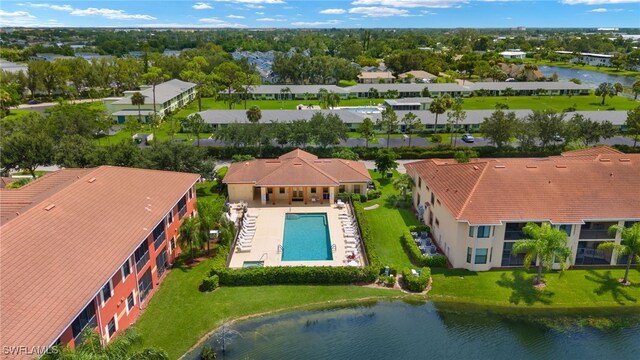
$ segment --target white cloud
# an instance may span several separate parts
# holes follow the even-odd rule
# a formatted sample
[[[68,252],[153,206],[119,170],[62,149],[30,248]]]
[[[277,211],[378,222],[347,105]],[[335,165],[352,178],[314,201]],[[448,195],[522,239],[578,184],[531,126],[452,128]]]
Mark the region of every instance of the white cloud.
[[[217,2],[235,3],[244,4],[285,4],[285,1],[281,0],[214,0]]]
[[[36,17],[27,12],[23,11],[18,11],[10,12],[0,9],[0,25],[5,26],[22,26],[33,25],[36,19]]]
[[[75,10],[70,6],[72,5],[59,5],[44,3],[27,3],[27,6],[28,5],[35,8],[49,8],[54,10],[63,11],[70,11]]]
[[[348,13],[355,14],[359,14],[368,17],[378,17],[401,16],[408,16],[408,11],[403,9],[399,9],[384,7],[356,7],[350,9]]]
[[[419,7],[436,8],[447,8],[458,7],[469,2],[469,0],[355,0],[350,4],[354,5],[373,6],[377,5],[400,8],[415,8]]]
[[[332,25],[336,25],[341,23],[343,21],[337,20],[327,20],[329,21],[325,21],[305,22],[303,21],[299,22],[294,22],[290,24],[294,26],[311,27],[321,26]]]
[[[256,19],[256,21],[267,22],[280,22],[287,21],[284,19],[268,18],[268,17],[266,18],[260,18]]]
[[[246,28],[247,26],[243,24],[232,23],[220,22],[222,23],[204,24],[195,24],[173,23],[164,23],[146,24],[142,24],[137,27],[152,28]]]
[[[202,18],[198,20],[201,22],[208,23],[222,23],[226,22],[217,18]]]
[[[617,4],[636,3],[640,3],[640,0],[561,0],[561,3],[569,5],[606,5]]]
[[[605,8],[598,8],[591,10],[588,12],[593,12],[600,13],[607,12],[607,9]]]
[[[251,9],[264,9],[265,7],[261,5],[250,4],[248,4],[246,5],[244,6]]]
[[[614,12],[620,12],[624,11],[624,9],[616,8],[618,9],[595,8],[587,12],[599,13]]]
[[[156,18],[152,16],[148,15],[140,14],[127,14],[124,10],[120,10],[103,8],[100,9],[96,8],[89,8],[85,9],[75,9],[69,13],[70,15],[77,16],[100,16],[104,17],[108,19],[117,20],[155,20]]]
[[[213,9],[213,8],[209,3],[201,2],[197,2],[191,7],[194,9],[198,10]]]
[[[343,14],[347,12],[346,10],[342,9],[327,9],[319,11],[322,14],[330,14],[334,15]]]
[[[263,15],[266,13],[262,12],[255,12],[256,15]]]
[[[236,15],[230,14],[232,15],[228,15],[227,18],[238,19],[245,19],[245,17],[243,16]]]

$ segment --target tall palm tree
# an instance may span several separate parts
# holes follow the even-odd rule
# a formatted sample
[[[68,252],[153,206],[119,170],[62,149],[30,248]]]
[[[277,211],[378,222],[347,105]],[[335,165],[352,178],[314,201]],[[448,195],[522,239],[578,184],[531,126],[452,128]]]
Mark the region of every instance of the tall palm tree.
[[[338,93],[333,92],[329,92],[327,96],[327,108],[331,108],[332,109],[339,105],[340,101],[340,97]]]
[[[534,223],[527,223],[523,229],[524,234],[528,235],[529,239],[520,240],[514,243],[512,250],[513,254],[525,253],[524,262],[525,268],[529,268],[532,263],[537,263],[538,269],[536,284],[542,284],[542,273],[543,267],[549,270],[553,264],[555,258],[559,263],[563,271],[567,265],[567,260],[571,254],[571,251],[567,244],[567,236],[566,232],[560,229],[552,227],[549,223],[544,223],[540,226]]]
[[[166,77],[165,76],[160,68],[151,66],[148,70],[149,71],[142,76],[147,83],[152,85],[153,100],[153,104],[154,114],[157,112],[156,107],[156,86],[164,81]]]
[[[288,87],[284,87],[280,89],[280,94],[283,107],[284,107],[285,94],[287,99],[288,101],[289,97],[290,96],[286,95],[286,94],[290,94],[291,92],[290,88]]]
[[[142,123],[141,116],[141,106],[145,104],[145,96],[143,95],[139,92],[135,92],[131,97],[131,104],[138,107],[138,119],[140,123]]]
[[[444,96],[436,98],[431,104],[430,103],[429,110],[430,112],[435,114],[435,118],[434,133],[438,133],[438,115],[442,114],[448,109],[449,105],[447,101]]]
[[[409,175],[405,173],[404,173],[393,179],[393,184],[394,188],[401,191],[404,200],[408,199],[407,198],[407,192],[412,190],[414,185],[414,183],[413,178]]]
[[[215,227],[217,220],[221,215],[217,208],[211,200],[199,199],[197,203],[198,217],[200,220],[200,227],[201,237],[206,240],[207,250],[208,255],[210,252],[209,231]]]
[[[202,234],[200,230],[201,224],[199,218],[195,218],[187,217],[184,221],[180,228],[180,236],[178,240],[179,244],[182,249],[189,249],[191,254],[191,261],[193,264],[195,257],[195,249],[200,247],[202,240]]]
[[[197,141],[196,145],[198,146],[200,145],[199,140],[200,142],[200,134],[205,130],[205,126],[206,126],[205,122],[201,115],[199,113],[195,113],[188,117],[188,125],[192,133],[196,135]]]
[[[617,225],[612,225],[609,229],[610,233],[620,232],[622,240],[620,244],[616,244],[613,242],[605,242],[599,245],[597,249],[600,250],[616,250],[618,256],[628,255],[627,265],[624,277],[622,281],[623,285],[629,285],[628,276],[631,265],[634,260],[638,263],[640,263],[640,222],[636,222],[632,226],[628,227]]]
[[[135,350],[140,342],[141,338],[137,331],[132,327],[114,337],[108,344],[104,344],[100,335],[93,329],[87,327],[83,332],[81,337],[82,341],[76,345],[74,349],[67,347],[63,347],[59,345],[41,357],[44,360],[77,360],[92,359],[115,360],[125,359],[148,360],[168,360],[168,356],[164,350],[153,348],[146,348]]]

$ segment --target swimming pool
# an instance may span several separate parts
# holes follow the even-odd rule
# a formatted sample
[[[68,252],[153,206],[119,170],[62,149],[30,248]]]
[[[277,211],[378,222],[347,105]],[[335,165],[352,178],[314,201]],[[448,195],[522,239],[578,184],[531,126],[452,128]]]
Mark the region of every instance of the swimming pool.
[[[360,106],[358,107],[344,107],[340,108],[343,109],[358,113],[379,113],[382,111],[380,107],[374,106]]]
[[[282,254],[281,261],[287,261],[316,260],[333,260],[331,248],[331,244],[326,213],[290,213],[285,215],[285,225]]]

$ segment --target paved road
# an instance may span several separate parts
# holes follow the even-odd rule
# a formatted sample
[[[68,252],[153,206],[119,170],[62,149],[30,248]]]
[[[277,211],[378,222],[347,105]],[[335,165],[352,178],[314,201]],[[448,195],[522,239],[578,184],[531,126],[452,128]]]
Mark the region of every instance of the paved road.
[[[44,113],[46,109],[53,107],[60,103],[54,102],[46,102],[48,103],[32,104],[34,105],[28,104],[24,104],[18,105],[15,109],[27,110],[38,111],[36,112]],[[80,100],[72,100],[68,103],[75,104],[97,102],[102,101],[102,99],[84,99]]]

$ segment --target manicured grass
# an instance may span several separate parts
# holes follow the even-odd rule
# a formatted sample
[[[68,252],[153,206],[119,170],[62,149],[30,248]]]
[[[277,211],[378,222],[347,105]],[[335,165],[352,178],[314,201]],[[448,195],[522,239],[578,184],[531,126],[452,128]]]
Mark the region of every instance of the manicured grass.
[[[503,103],[508,105],[512,110],[519,109],[544,110],[548,109],[560,112],[567,108],[574,107],[577,111],[600,110],[606,110],[613,108],[616,110],[630,110],[640,105],[640,102],[627,98],[618,96],[611,98],[607,97],[604,105],[600,105],[602,98],[594,95],[574,96],[547,96],[543,96],[479,97],[464,98],[463,109],[468,110],[495,109],[495,103]]]
[[[373,245],[377,252],[383,264],[394,267],[399,270],[401,270],[406,267],[414,267],[410,261],[400,242],[400,237],[409,225],[418,225],[419,223],[414,214],[408,209],[399,209],[387,204],[387,196],[400,193],[393,187],[391,179],[385,178],[378,172],[369,171],[376,184],[377,188],[384,192],[381,198],[367,202],[364,206],[370,206],[376,204],[381,205],[377,208],[372,210],[366,210],[365,213],[369,221],[372,235]],[[399,175],[395,171],[394,176]]]
[[[35,112],[36,111],[21,109],[11,109],[9,115],[6,116],[1,119],[3,120],[7,120],[7,121],[19,118],[29,113]]]
[[[256,106],[263,110],[295,110],[297,105],[318,105],[319,101],[316,99],[303,100],[305,99],[298,99],[294,100],[287,100],[283,101],[277,100],[251,100],[247,101],[247,107]],[[341,99],[339,106],[365,106],[376,105],[383,102],[385,99]],[[221,101],[217,101],[212,98],[202,98],[202,111],[211,109],[218,110],[229,110],[228,103]],[[195,100],[176,113],[176,115],[179,119],[183,119],[190,114],[198,111],[198,102]],[[244,110],[244,102],[233,105],[235,106],[231,109],[240,110]]]
[[[142,336],[143,346],[157,346],[167,351],[171,360],[180,357],[201,338],[224,322],[246,316],[281,310],[290,310],[294,308],[309,306],[323,306],[344,301],[355,301],[366,298],[391,298],[405,295],[396,290],[379,289],[356,286],[275,286],[247,287],[222,287],[211,293],[202,293],[198,289],[202,279],[211,268],[213,260],[206,260],[192,268],[176,268],[169,273],[144,312],[137,321],[136,326]]]
[[[640,270],[631,270],[630,279],[635,282],[632,286],[624,287],[617,283],[617,279],[623,277],[624,269],[581,269],[569,270],[562,273],[557,272],[545,273],[543,277],[547,284],[546,289],[538,290],[532,286],[532,280],[535,276],[534,269],[528,272],[522,269],[510,270],[499,270],[477,273],[465,270],[433,269],[433,286],[429,296],[434,301],[465,303],[503,307],[572,309],[585,308],[640,307]]]

